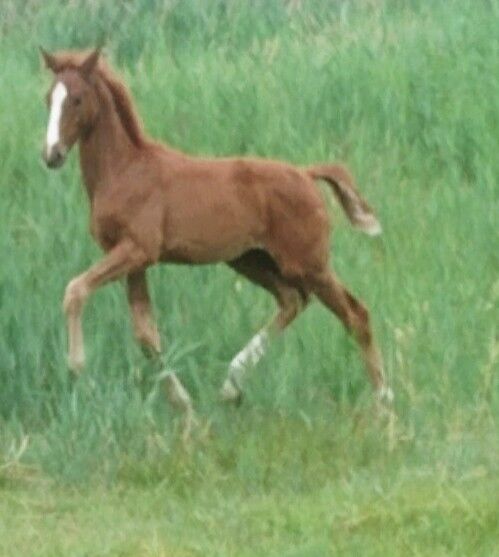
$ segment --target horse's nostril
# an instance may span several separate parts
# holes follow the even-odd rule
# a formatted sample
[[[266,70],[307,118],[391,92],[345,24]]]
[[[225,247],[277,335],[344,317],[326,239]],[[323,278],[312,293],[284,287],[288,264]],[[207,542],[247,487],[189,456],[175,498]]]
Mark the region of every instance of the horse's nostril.
[[[51,156],[44,157],[46,163],[49,168],[57,168],[61,166],[64,161],[64,156],[59,150],[55,150],[49,155]]]

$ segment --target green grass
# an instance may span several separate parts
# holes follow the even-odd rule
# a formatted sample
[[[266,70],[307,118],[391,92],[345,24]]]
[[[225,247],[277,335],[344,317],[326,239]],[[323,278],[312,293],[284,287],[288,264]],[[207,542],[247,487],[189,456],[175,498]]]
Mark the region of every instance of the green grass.
[[[140,1],[124,5],[104,1],[4,0],[0,17],[0,408],[0,555],[218,556],[429,555],[496,555],[499,532],[498,324],[499,106],[499,1],[377,0],[366,2],[311,0],[306,2],[222,0]],[[149,276],[168,366],[174,366],[193,396],[200,423],[189,451],[179,444],[177,419],[163,400],[152,370],[134,344],[122,285],[107,286],[90,300],[85,315],[87,370],[77,384],[71,384],[65,362],[65,332],[61,304],[65,283],[101,256],[88,235],[88,211],[75,154],[60,172],[47,172],[39,157],[47,118],[42,98],[50,82],[40,63],[37,44],[49,49],[90,46],[106,35],[106,53],[130,85],[149,133],[191,153],[259,155],[303,163],[345,160],[382,220],[384,235],[372,240],[352,230],[333,202],[333,263],[340,277],[368,305],[396,396],[393,419],[373,419],[369,386],[355,345],[326,310],[314,304],[271,348],[248,381],[245,403],[239,410],[222,407],[216,397],[231,357],[271,315],[274,301],[221,266],[201,268],[165,267],[151,269]]]
[[[374,556],[395,555],[498,555],[496,543],[499,530],[496,505],[489,495],[499,488],[498,480],[469,478],[455,482],[437,477],[398,478],[395,485],[373,484],[371,478],[363,475],[340,481],[331,480],[313,492],[293,493],[289,488],[251,491],[231,480],[178,494],[165,482],[154,487],[129,486],[105,490],[65,489],[37,484],[33,491],[8,491],[0,503],[0,510],[7,509],[0,547],[8,556],[10,548],[15,547],[18,555],[75,556],[93,555],[146,556],[219,556],[234,555],[245,557],[322,557],[329,554]],[[22,530],[18,526],[19,521],[26,525]]]

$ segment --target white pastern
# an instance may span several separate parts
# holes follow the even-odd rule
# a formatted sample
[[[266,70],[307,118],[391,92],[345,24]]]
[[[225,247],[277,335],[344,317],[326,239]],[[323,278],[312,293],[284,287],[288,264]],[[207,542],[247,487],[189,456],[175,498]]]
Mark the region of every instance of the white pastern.
[[[236,387],[231,379],[226,379],[222,387],[220,392],[222,400],[228,402],[233,401],[237,401],[241,395],[240,391]]]
[[[268,334],[266,331],[262,331],[254,336],[250,341],[233,359],[230,364],[230,370],[237,370],[244,369],[248,364],[255,365],[262,357],[265,351],[268,338]]]
[[[377,393],[377,397],[380,402],[385,402],[383,403],[391,404],[394,400],[394,394],[392,390],[389,386],[385,385],[383,385],[378,389]]]
[[[46,147],[47,155],[50,156],[52,149],[60,141],[60,123],[63,105],[68,93],[66,86],[62,82],[58,82],[53,89],[51,96],[51,102],[46,139]]]

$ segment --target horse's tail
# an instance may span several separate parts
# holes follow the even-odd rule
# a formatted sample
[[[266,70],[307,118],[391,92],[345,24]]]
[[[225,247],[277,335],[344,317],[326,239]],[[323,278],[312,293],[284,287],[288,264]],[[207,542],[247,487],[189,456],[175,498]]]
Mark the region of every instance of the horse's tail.
[[[330,184],[335,195],[352,224],[366,233],[373,236],[381,234],[382,228],[372,209],[360,194],[351,175],[346,168],[340,165],[318,165],[306,168],[306,173],[314,179],[322,179]]]

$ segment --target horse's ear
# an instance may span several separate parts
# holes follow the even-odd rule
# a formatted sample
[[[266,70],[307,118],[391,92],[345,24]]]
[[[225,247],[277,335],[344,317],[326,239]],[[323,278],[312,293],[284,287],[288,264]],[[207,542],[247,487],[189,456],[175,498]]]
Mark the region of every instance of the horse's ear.
[[[57,73],[60,69],[60,64],[58,58],[54,55],[49,53],[44,49],[40,46],[39,49],[43,58],[45,64],[47,68],[51,70],[52,72]]]
[[[101,47],[98,47],[91,52],[84,60],[81,64],[79,68],[80,71],[86,79],[89,77],[95,68],[98,62],[100,55],[101,51]]]

